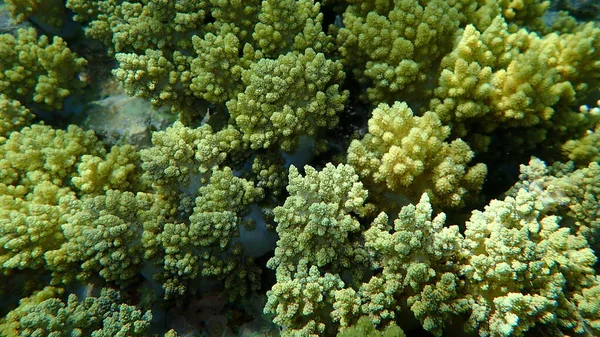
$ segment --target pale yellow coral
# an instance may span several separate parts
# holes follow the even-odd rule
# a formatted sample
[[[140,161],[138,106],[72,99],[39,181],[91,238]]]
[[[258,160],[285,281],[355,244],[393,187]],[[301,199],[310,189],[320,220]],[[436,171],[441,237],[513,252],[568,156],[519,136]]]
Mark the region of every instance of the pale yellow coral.
[[[499,127],[512,126],[531,126],[550,119],[554,112],[554,107],[561,98],[569,103],[573,98],[574,92],[569,83],[562,78],[551,62],[552,42],[540,38],[534,34],[527,34],[525,30],[520,30],[512,34],[508,32],[506,23],[498,16],[482,34],[473,26],[467,26],[454,50],[442,60],[442,71],[440,77],[440,86],[434,90],[436,97],[431,103],[431,107],[444,122],[455,123],[458,129],[452,131],[460,137],[468,131],[464,123],[469,120],[481,120],[479,129],[485,133],[490,132]]]
[[[85,84],[77,78],[78,72],[82,71],[87,63],[85,59],[79,57],[69,49],[65,41],[57,36],[51,39],[44,35],[39,36],[34,28],[18,29],[16,36],[6,33],[0,35],[0,70],[0,91],[10,98],[17,99],[26,105],[34,103],[41,103],[44,107],[56,110],[61,109],[65,98]]]
[[[33,120],[33,114],[17,100],[9,98],[4,94],[0,94],[0,137],[7,137],[11,131],[19,130],[21,128],[25,126]]]
[[[591,109],[585,105],[580,107],[580,113],[586,117],[594,126],[586,130],[585,134],[581,138],[569,140],[562,145],[562,153],[570,159],[580,165],[589,163],[594,161],[599,162],[600,160],[600,100],[597,103],[598,106]]]
[[[105,158],[89,155],[85,155],[81,158],[81,162],[78,166],[78,174],[74,176],[71,180],[74,186],[84,193],[97,194],[101,194],[110,189],[118,189],[124,191],[133,189],[136,174],[140,174],[138,165],[139,159],[139,155],[133,146],[128,145],[122,146],[113,146]]]
[[[360,140],[353,141],[348,150],[348,161],[365,181],[377,185],[372,187],[379,193],[390,192],[407,196],[413,200],[427,191],[435,204],[449,206],[461,206],[469,193],[476,193],[481,186],[487,171],[485,165],[479,164],[472,167],[467,167],[474,154],[466,143],[459,139],[450,143],[444,142],[450,133],[450,128],[443,125],[435,113],[427,112],[421,117],[415,116],[406,103],[396,102],[392,107],[382,103],[373,111],[373,115],[369,121],[369,132]]]
[[[592,25],[580,25],[568,34],[550,34],[543,36],[521,29],[511,29],[502,17],[496,17],[488,27],[480,33],[472,24],[466,27],[457,41],[454,50],[442,59],[438,86],[434,91],[434,97],[430,102],[429,108],[436,113],[444,123],[452,126],[452,136],[465,137],[476,149],[487,151],[490,139],[489,134],[500,129],[526,128],[526,132],[515,133],[513,144],[529,144],[533,146],[551,137],[557,137],[576,131],[584,121],[567,107],[598,84],[600,30]]]
[[[575,311],[582,294],[598,286],[594,268],[597,259],[584,236],[571,234],[569,229],[561,226],[561,217],[547,214],[553,208],[540,205],[539,191],[520,188],[514,193],[514,197],[507,197],[503,200],[492,200],[483,212],[475,210],[466,225],[464,247],[464,264],[460,267],[461,273],[466,280],[466,297],[472,308],[472,313],[467,322],[466,329],[478,331],[481,336],[525,336],[534,327],[550,326],[564,332],[583,333],[587,328],[591,336],[599,332],[590,330],[589,320],[598,320],[598,312],[588,313],[585,318]]]

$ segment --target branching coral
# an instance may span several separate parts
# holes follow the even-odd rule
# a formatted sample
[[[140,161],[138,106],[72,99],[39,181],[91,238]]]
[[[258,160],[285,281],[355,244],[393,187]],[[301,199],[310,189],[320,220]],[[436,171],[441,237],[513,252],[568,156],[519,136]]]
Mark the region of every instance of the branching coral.
[[[96,337],[121,336],[146,336],[150,329],[152,314],[148,311],[144,313],[135,307],[121,302],[120,293],[110,288],[102,289],[99,297],[87,297],[81,300],[74,294],[69,294],[67,302],[61,300],[64,290],[59,288],[47,287],[24,299],[16,309],[0,321],[0,331],[3,335],[10,336],[28,335],[33,336],[42,335],[61,336],[75,336],[86,335]],[[177,333],[170,331],[164,336],[175,337]]]
[[[0,94],[0,137],[7,137],[11,131],[15,131],[29,124],[32,120],[34,116],[30,111],[17,100],[10,98],[3,94]]]
[[[329,60],[322,54],[307,48],[304,53],[289,53],[274,60],[263,59],[251,66],[249,70],[243,72],[242,79],[246,87],[245,91],[226,104],[244,138],[253,149],[271,147],[278,144],[285,151],[293,151],[300,136],[316,137],[318,129],[330,129],[337,125],[338,119],[337,115],[343,108],[349,93],[341,89],[340,85],[344,78],[341,63]]]
[[[48,38],[31,27],[0,36],[0,286],[2,296],[0,335],[131,336],[160,333],[176,321],[183,308],[193,309],[198,299],[216,295],[226,301],[231,329],[245,333],[248,321],[273,320],[283,336],[386,335],[404,336],[401,329],[417,326],[434,335],[527,336],[591,336],[600,334],[600,287],[595,251],[598,247],[600,175],[596,136],[600,118],[596,109],[574,107],[597,99],[600,69],[600,29],[596,23],[578,22],[564,13],[544,15],[549,3],[541,0],[280,0],[179,0],[69,0],[64,3],[87,34]],[[109,73],[129,96],[180,115],[178,121],[152,129],[152,145],[106,147],[94,133],[69,124],[80,120],[45,119],[46,109],[89,116],[88,100],[116,101],[99,82]],[[64,9],[60,3],[10,0],[10,10],[45,30],[43,17]],[[262,295],[265,314],[239,315],[238,308]],[[187,334],[212,334],[197,323]],[[72,50],[89,58],[91,74],[81,73],[87,65]],[[116,109],[126,114],[114,120],[126,121],[131,104]],[[83,80],[93,84],[81,95]]]
[[[450,132],[450,128],[442,124],[437,115],[432,112],[427,112],[421,117],[415,116],[406,103],[395,103],[392,107],[382,103],[375,109],[369,123],[369,132],[360,140],[353,141],[348,148],[348,161],[365,181],[373,192],[384,194],[389,192],[404,195],[413,201],[423,192],[427,192],[436,204],[455,207],[462,205],[469,193],[476,194],[481,187],[487,171],[484,164],[467,167],[474,154],[465,142],[459,139],[449,143],[445,141]]]
[[[37,103],[48,109],[61,109],[65,98],[80,89],[84,84],[78,77],[78,73],[82,71],[86,64],[86,60],[79,57],[68,48],[66,42],[60,37],[50,38],[44,35],[39,36],[34,28],[18,29],[16,36],[6,33],[0,35],[0,68],[2,72],[0,76],[0,91],[5,95],[13,99],[17,99],[26,105]]]
[[[525,335],[532,327],[545,326],[546,330],[567,333],[571,331],[577,334],[585,334],[594,324],[597,314],[584,318],[577,308],[584,292],[588,292],[599,285],[593,267],[597,259],[584,237],[571,234],[568,228],[560,227],[560,217],[543,214],[548,210],[539,206],[538,193],[519,189],[514,197],[492,201],[483,212],[475,211],[466,225],[464,251],[469,256],[460,271],[466,278],[466,297],[470,304],[472,312],[466,326],[468,330],[477,329],[480,334],[494,336]]]
[[[577,94],[586,96],[588,87],[595,87],[598,82],[598,44],[600,29],[591,25],[580,26],[571,33],[558,35],[554,33],[541,37],[524,29],[511,32],[502,18],[498,17],[481,33],[472,25],[466,27],[453,51],[442,59],[439,85],[434,91],[435,96],[430,102],[430,107],[444,123],[451,125],[453,135],[464,138],[479,150],[487,151],[491,133],[498,129],[522,128],[525,132],[511,134],[522,144],[532,147],[548,138],[555,139],[579,132],[579,127],[586,123],[577,112],[573,112],[568,106],[577,99]],[[577,65],[578,69],[588,69],[590,76],[586,72],[574,71],[573,65]]]

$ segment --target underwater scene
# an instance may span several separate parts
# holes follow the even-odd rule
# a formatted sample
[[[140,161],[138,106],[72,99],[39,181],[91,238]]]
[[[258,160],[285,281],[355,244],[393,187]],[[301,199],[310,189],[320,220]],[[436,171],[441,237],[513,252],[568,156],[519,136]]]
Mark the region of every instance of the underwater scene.
[[[0,337],[178,337],[519,337],[592,337],[600,333],[600,0],[0,0]]]

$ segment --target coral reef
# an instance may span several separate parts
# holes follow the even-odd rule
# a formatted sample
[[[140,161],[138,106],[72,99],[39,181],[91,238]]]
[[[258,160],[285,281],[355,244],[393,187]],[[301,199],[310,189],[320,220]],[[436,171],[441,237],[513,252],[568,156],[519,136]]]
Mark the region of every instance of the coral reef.
[[[600,23],[556,11],[560,4],[537,0],[200,0],[7,0],[0,39],[0,334],[4,336],[276,336],[293,337],[362,336],[600,336],[600,279],[597,258],[600,247],[600,106],[600,59]],[[592,1],[562,1],[571,13],[595,8]]]

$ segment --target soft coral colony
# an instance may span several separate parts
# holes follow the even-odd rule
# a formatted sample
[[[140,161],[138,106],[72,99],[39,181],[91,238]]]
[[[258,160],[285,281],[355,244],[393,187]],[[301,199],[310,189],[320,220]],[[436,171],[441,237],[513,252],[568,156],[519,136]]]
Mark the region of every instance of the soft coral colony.
[[[37,24],[0,35],[0,280],[2,296],[0,336],[172,336],[189,334],[169,317],[195,299],[215,294],[231,307],[265,295],[264,315],[279,327],[274,333],[284,336],[402,336],[420,329],[437,336],[600,336],[600,281],[595,250],[599,249],[600,108],[587,107],[600,97],[600,25],[576,20],[566,12],[548,12],[549,3],[537,0],[328,0],[235,1],[9,0],[6,5],[16,20],[29,20]],[[92,130],[42,120],[54,111],[60,117],[73,105],[67,101],[90,90],[80,73],[96,65],[75,53],[84,44],[98,44],[113,62],[112,75],[128,95],[142,98],[177,115],[177,122],[152,134],[151,144],[107,144]],[[243,319],[225,312],[229,327],[219,330],[218,336],[241,335]],[[58,37],[72,19],[81,25],[81,37],[66,39]],[[188,322],[195,332],[201,334],[200,322]]]

